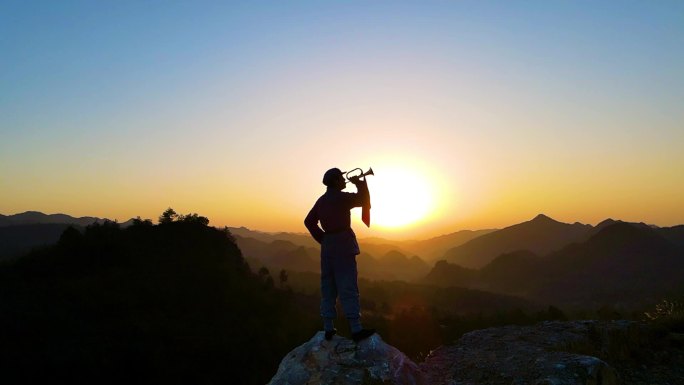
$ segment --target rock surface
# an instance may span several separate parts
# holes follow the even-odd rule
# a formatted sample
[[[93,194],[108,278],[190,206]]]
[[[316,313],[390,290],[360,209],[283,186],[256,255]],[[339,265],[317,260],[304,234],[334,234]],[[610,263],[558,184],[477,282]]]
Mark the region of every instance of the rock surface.
[[[336,335],[331,341],[325,341],[323,332],[319,332],[312,339],[290,352],[282,361],[276,374],[269,383],[270,385],[339,384],[376,384],[421,385],[426,384],[424,376],[419,367],[400,351],[384,342],[378,334],[372,336],[358,344],[350,340]]]
[[[652,342],[653,331],[641,324],[629,321],[576,321],[572,322],[545,322],[529,327],[511,326],[478,330],[466,334],[454,345],[439,348],[431,353],[420,367],[425,371],[429,383],[436,385],[484,384],[589,385],[609,385],[625,383],[618,370],[606,361],[623,366],[625,362],[635,359],[635,355]]]
[[[551,321],[529,326],[510,326],[478,330],[465,334],[453,345],[441,347],[433,351],[422,364],[416,365],[397,349],[384,343],[378,334],[358,344],[336,335],[332,341],[325,341],[322,332],[291,352],[285,357],[270,384],[275,385],[326,384],[347,385],[355,384],[504,385],[650,385],[654,384],[667,385],[684,384],[684,335],[670,332],[654,326],[632,321],[579,321],[563,322]]]

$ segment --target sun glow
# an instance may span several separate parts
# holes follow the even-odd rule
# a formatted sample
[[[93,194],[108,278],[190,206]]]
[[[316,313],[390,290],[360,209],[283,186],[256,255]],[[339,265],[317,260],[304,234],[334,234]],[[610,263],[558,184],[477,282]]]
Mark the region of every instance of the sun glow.
[[[371,193],[372,215],[372,223],[380,227],[389,228],[397,228],[409,225],[425,219],[434,207],[434,196],[431,185],[421,173],[408,169],[389,169],[384,168],[376,170],[376,175],[369,177],[369,188]]]

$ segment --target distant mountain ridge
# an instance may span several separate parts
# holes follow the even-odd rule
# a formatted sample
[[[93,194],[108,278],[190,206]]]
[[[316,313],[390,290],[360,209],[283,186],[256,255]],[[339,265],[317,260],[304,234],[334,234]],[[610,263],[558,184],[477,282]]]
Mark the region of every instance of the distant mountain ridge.
[[[571,224],[559,222],[542,214],[531,220],[498,230],[464,230],[424,240],[410,241],[395,241],[379,238],[359,239],[362,253],[357,257],[359,275],[370,279],[416,281],[443,286],[457,286],[517,295],[531,295],[542,286],[538,282],[544,268],[554,270],[544,259],[568,253],[573,250],[584,249],[586,255],[594,255],[600,252],[614,253],[627,238],[639,239],[639,231],[630,235],[624,235],[633,228],[658,235],[659,242],[684,248],[684,225],[662,228],[642,223],[632,223],[619,234],[613,236],[613,244],[608,243],[611,233],[602,231],[627,222],[607,218],[595,226],[578,223]],[[229,227],[245,257],[255,269],[264,265],[273,271],[284,269],[289,271],[316,272],[320,269],[319,245],[306,233],[264,232],[241,227]],[[56,243],[63,229],[70,225],[81,227],[106,219],[94,217],[77,218],[63,214],[49,215],[33,211],[8,216],[0,215],[0,259],[21,256],[33,248]],[[432,261],[439,258],[440,249],[446,251],[446,260],[433,265]],[[125,228],[132,220],[120,224]]]
[[[444,260],[469,268],[481,268],[500,255],[520,250],[527,250],[542,256],[559,249],[570,243],[588,238],[594,226],[578,223],[570,224],[559,222],[543,214],[539,214],[534,219],[480,236],[447,251],[444,256]]]
[[[640,223],[630,223],[611,220],[598,229],[594,227],[589,238],[568,245],[543,257],[526,249],[503,253],[479,269],[469,269],[444,261],[439,262],[425,278],[424,283],[446,286],[470,287],[476,289],[519,296],[536,301],[576,306],[611,304],[634,305],[654,303],[667,296],[684,294],[684,247],[670,239],[677,240],[682,228],[678,226],[671,228],[658,228]]]
[[[356,257],[360,276],[371,279],[416,281],[429,272],[433,261],[437,259],[450,247],[456,246],[494,230],[464,230],[423,240],[394,241],[377,237],[359,239],[361,254]],[[291,271],[312,272],[320,271],[319,244],[307,233],[264,232],[241,227],[228,227],[243,252],[245,257],[254,267],[265,266],[270,269],[283,269]]]
[[[82,228],[97,222],[101,223],[109,219],[86,216],[82,217],[75,217],[65,214],[46,214],[36,211],[29,211],[11,215],[0,215],[0,260],[20,257],[35,248],[55,244],[64,230],[70,226]],[[133,223],[133,218],[123,223],[119,223],[121,227],[126,227]]]
[[[58,213],[56,214],[47,214],[36,211],[26,211],[26,212],[9,215],[4,215],[0,214],[0,227],[17,225],[40,224],[71,224],[81,226],[86,226],[96,222],[102,222],[110,219],[86,216],[82,217],[75,217],[65,214]]]
[[[395,250],[407,255],[416,255],[425,261],[431,264],[435,261],[441,259],[447,250],[485,234],[495,231],[495,229],[486,229],[482,230],[463,230],[422,240],[391,240],[378,237],[359,238],[359,244],[362,251],[374,255],[383,255]],[[232,234],[245,238],[252,238],[268,243],[278,240],[285,240],[301,246],[319,248],[318,243],[307,233],[279,232],[264,232],[243,227],[227,227]]]
[[[278,271],[282,269],[289,271],[308,272],[320,272],[320,250],[317,243],[315,247],[309,247],[297,244],[287,240],[277,239],[269,241],[233,234],[237,244],[248,262],[255,269],[265,266],[272,271]],[[393,249],[383,253],[372,254],[364,250],[357,258],[358,270],[361,277],[378,280],[395,280],[414,281],[424,276],[430,270],[430,266],[417,256],[410,257],[397,250]]]

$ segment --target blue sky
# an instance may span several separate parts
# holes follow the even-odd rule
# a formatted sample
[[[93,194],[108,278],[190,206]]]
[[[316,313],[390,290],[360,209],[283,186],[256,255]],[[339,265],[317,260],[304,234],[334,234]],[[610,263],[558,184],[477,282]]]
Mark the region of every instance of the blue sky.
[[[441,209],[461,213],[433,221],[444,226],[493,226],[525,218],[543,209],[564,219],[592,221],[608,215],[670,223],[684,220],[684,213],[671,196],[684,192],[682,185],[667,180],[684,170],[681,148],[684,138],[684,2],[675,1],[572,2],[568,1],[304,2],[181,2],[161,1],[73,2],[0,2],[0,185],[0,213],[37,209],[106,216],[155,215],[164,204],[204,210],[226,224],[246,223],[254,227],[298,229],[300,212],[310,204],[321,172],[333,165],[359,166],[363,163],[419,162],[449,182],[441,187],[445,200],[458,201]],[[578,202],[541,187],[531,192],[529,185],[567,187],[560,177],[582,187],[577,191],[595,196],[609,188],[632,197],[613,207],[602,198]],[[250,208],[287,206],[281,217],[269,222],[240,211],[240,204],[219,198],[232,195],[253,199]],[[518,212],[500,211],[506,201],[531,193],[546,197],[538,207],[523,204]],[[301,186],[274,199],[271,187],[291,183]],[[505,189],[524,178],[526,187]],[[177,187],[179,179],[198,188]],[[210,198],[195,191],[217,191]]]

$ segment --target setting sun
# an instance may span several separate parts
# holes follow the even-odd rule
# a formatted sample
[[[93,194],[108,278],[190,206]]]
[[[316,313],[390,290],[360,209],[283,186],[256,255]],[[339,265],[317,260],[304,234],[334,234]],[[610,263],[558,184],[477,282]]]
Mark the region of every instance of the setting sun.
[[[419,173],[412,170],[402,169],[383,169],[368,180],[371,191],[373,224],[380,227],[391,228],[406,226],[424,219],[430,212],[434,205],[434,193],[429,181]]]

